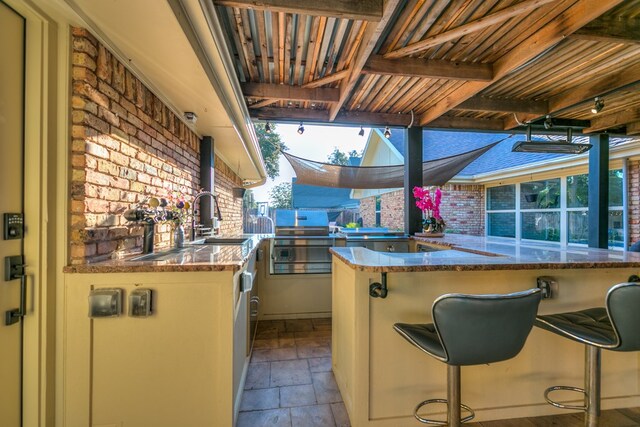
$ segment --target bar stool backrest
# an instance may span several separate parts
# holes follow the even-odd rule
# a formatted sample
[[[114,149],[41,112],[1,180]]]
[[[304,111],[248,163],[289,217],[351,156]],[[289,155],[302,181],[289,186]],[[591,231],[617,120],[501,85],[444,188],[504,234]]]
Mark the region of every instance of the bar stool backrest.
[[[483,295],[447,294],[440,297],[433,303],[432,314],[436,329],[447,356],[446,363],[452,365],[472,365],[496,362],[512,358],[520,352],[533,325],[541,297],[539,289],[531,289],[526,291],[500,295]]]
[[[608,314],[619,341],[619,346],[611,350],[617,351],[640,351],[640,284],[636,283],[622,283],[612,287],[608,292],[606,300]]]

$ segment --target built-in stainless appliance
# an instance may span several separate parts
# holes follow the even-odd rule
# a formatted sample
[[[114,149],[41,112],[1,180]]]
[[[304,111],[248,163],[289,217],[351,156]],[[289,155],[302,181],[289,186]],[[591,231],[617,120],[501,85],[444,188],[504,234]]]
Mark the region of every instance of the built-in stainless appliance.
[[[326,211],[298,210],[277,210],[275,222],[275,236],[271,244],[271,274],[289,274],[314,273],[319,274],[331,272],[331,255],[328,249],[335,245],[335,237],[329,234],[328,217]]]

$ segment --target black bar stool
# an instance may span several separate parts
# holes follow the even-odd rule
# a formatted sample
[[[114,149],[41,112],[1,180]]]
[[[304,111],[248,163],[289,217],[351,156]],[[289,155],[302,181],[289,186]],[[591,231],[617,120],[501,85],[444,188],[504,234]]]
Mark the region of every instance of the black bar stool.
[[[585,345],[585,382],[584,389],[566,386],[554,386],[545,390],[545,398],[551,405],[564,409],[576,409],[585,411],[585,427],[595,427],[599,426],[601,381],[601,348],[616,351],[640,351],[640,283],[624,283],[613,286],[608,292],[606,298],[606,307],[592,308],[580,311],[538,316],[536,326]],[[583,406],[561,404],[549,398],[550,393],[557,390],[576,391],[583,393],[585,397]]]
[[[413,414],[421,423],[457,427],[463,422],[471,420],[475,414],[468,406],[461,404],[460,373],[460,366],[484,364],[502,361],[515,357],[521,350],[532,328],[541,296],[539,289],[531,289],[526,291],[500,295],[483,295],[445,294],[434,301],[432,308],[433,324],[395,324],[394,329],[411,343],[431,356],[447,364],[447,399],[429,399],[418,404]],[[424,418],[417,414],[422,407],[432,403],[448,403],[447,422]],[[471,414],[461,419],[461,408],[466,409]]]

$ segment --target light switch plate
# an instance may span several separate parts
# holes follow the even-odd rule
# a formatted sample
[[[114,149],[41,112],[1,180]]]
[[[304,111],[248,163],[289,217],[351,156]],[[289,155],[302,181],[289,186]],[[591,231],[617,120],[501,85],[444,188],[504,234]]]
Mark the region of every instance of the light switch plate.
[[[93,318],[110,317],[116,317],[120,315],[122,311],[122,297],[123,293],[121,289],[113,288],[104,288],[100,289],[95,289],[90,292],[89,299],[89,317]]]
[[[151,303],[152,301],[152,293],[151,289],[135,289],[129,296],[129,316],[134,317],[147,317],[151,315],[152,311]]]

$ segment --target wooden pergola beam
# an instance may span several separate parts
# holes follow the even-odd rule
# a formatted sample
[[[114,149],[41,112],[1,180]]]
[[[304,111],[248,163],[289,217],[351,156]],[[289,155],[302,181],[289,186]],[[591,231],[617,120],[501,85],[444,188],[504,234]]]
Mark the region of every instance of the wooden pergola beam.
[[[636,18],[622,19],[618,19],[604,18],[600,17],[586,25],[574,33],[571,37],[576,39],[626,44],[640,44],[640,19]]]
[[[504,127],[503,120],[470,118],[464,117],[441,116],[428,124],[426,128],[449,129],[472,130],[502,131]]]
[[[536,101],[517,99],[491,98],[478,96],[474,96],[459,104],[455,109],[474,111],[506,112],[545,115],[547,114],[548,110],[547,102],[543,101]]]
[[[638,121],[627,124],[627,135],[631,136],[634,135],[640,135],[640,121]]]
[[[377,22],[381,20],[383,15],[383,0],[361,0],[355,1],[333,0],[324,0],[320,1],[314,0],[212,0],[215,4],[228,7],[240,8],[258,10],[268,10],[274,12],[279,12],[306,15],[330,17],[354,20],[361,20]]]
[[[373,55],[367,61],[362,71],[363,74],[374,74],[441,79],[475,81],[491,81],[493,78],[493,72],[491,64],[456,62],[441,60],[432,60],[416,58],[390,59],[386,59],[381,55]]]
[[[389,52],[383,58],[390,59],[399,58],[413,54],[440,45],[444,43],[484,29],[488,27],[505,21],[511,18],[532,10],[557,0],[526,0],[515,5],[507,7],[497,12],[467,23],[453,29],[427,38],[399,49]]]
[[[361,72],[383,33],[401,0],[385,0],[382,17],[380,21],[376,23],[368,23],[365,32],[350,70],[351,70],[349,77],[343,80],[340,86],[340,96],[338,101],[330,107],[329,120],[332,121],[337,117],[338,113],[350,95],[357,82]]]
[[[515,113],[503,119],[503,130],[510,130],[525,125],[529,122],[531,122],[538,119],[541,116],[538,114],[521,114]]]
[[[640,120],[640,107],[622,111],[611,114],[599,116],[599,115],[591,120],[591,126],[583,130],[584,134],[599,132],[611,128],[620,127]]]
[[[346,78],[349,74],[349,69],[343,70],[313,81],[311,81],[301,86],[303,88],[315,88]]]
[[[241,83],[243,93],[246,97],[265,98],[285,100],[324,102],[335,102],[339,100],[339,90],[335,88],[303,88],[294,86],[260,83]]]
[[[553,20],[535,33],[525,41],[514,48],[494,64],[494,81],[498,80],[514,70],[532,60],[586,24],[622,2],[624,0],[580,0],[571,7],[562,12]],[[419,123],[424,126],[491,85],[491,82],[466,82],[426,112],[421,117]]]
[[[313,110],[298,108],[277,108],[269,107],[258,110],[250,110],[251,117],[264,120],[281,121],[295,121],[324,123],[328,122],[329,114],[329,110]],[[357,125],[378,126],[396,126],[407,127],[411,122],[411,116],[407,114],[375,113],[341,111],[332,123]]]

